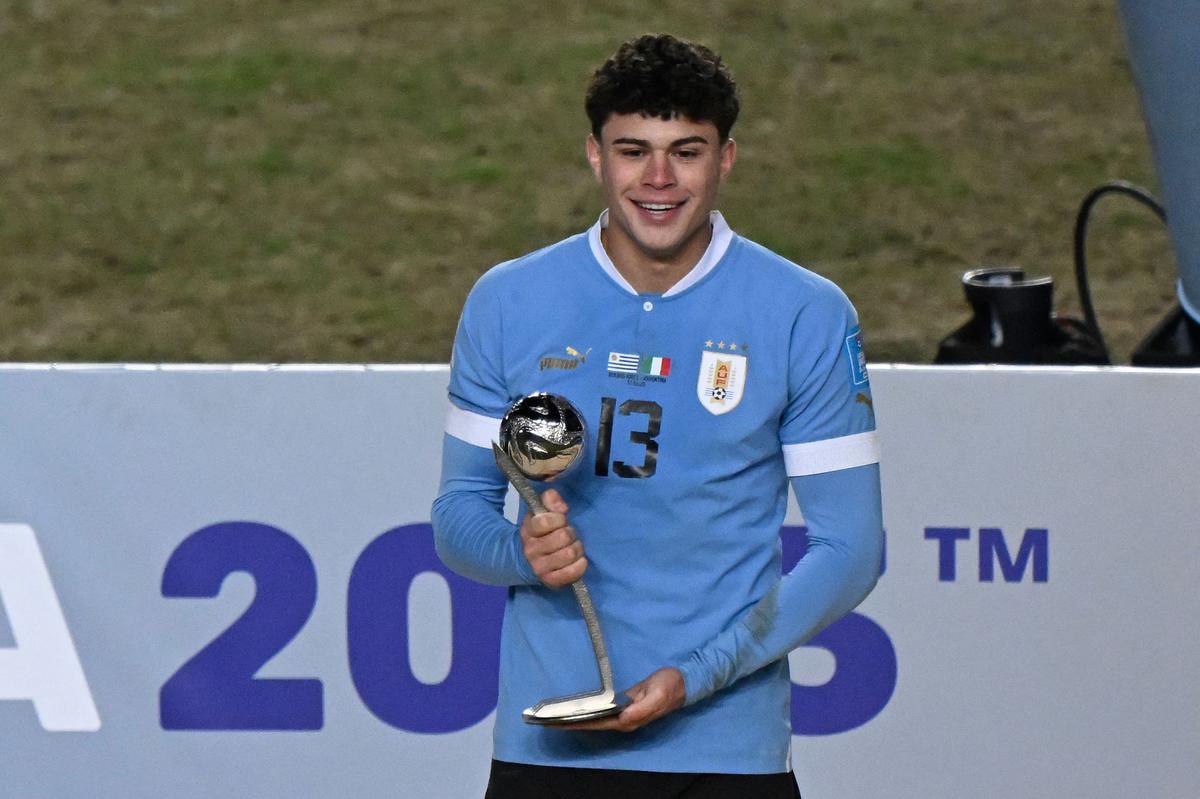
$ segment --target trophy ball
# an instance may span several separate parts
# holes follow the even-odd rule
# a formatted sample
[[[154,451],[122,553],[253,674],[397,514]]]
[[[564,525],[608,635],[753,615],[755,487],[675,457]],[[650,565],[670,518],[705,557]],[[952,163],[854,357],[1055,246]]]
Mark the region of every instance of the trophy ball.
[[[567,399],[559,395],[544,392],[527,395],[512,405],[501,421],[499,445],[527,478],[542,481],[551,481],[558,477],[577,461],[584,448],[586,431],[582,415]]]

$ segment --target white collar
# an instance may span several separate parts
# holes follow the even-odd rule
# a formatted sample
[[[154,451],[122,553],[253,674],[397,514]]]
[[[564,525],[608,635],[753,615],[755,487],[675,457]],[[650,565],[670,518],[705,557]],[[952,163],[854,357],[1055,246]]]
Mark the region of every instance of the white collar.
[[[719,212],[714,210],[710,214],[710,222],[712,226],[712,238],[703,256],[690,271],[661,296],[668,297],[678,294],[696,284],[708,274],[724,256],[733,239],[733,232]],[[616,268],[601,242],[601,229],[608,227],[608,209],[602,212],[597,221],[588,231],[588,240],[592,253],[602,268],[611,279],[625,291],[636,296],[638,293]]]

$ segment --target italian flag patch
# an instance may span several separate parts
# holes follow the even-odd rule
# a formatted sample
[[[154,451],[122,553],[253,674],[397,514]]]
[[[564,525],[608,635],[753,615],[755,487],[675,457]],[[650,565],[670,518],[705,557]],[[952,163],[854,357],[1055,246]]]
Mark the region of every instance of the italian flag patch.
[[[644,375],[662,377],[666,377],[670,374],[671,359],[666,357],[642,356],[639,367],[639,372]]]

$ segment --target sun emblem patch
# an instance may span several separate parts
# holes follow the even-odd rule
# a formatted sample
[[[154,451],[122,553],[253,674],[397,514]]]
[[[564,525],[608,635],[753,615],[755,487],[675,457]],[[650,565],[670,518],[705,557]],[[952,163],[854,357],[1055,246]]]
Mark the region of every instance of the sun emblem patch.
[[[738,345],[719,342],[719,346],[708,341],[702,355],[697,384],[697,396],[704,408],[714,415],[720,415],[735,409],[740,402],[744,393],[748,361],[747,356],[738,351]],[[740,350],[745,351],[745,345],[741,345]]]

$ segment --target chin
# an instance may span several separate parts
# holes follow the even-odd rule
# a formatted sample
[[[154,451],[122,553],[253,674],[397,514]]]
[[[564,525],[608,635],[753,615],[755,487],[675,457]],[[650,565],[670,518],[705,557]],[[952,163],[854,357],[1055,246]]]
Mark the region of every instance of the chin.
[[[657,259],[668,259],[678,254],[684,247],[686,239],[682,237],[678,237],[665,241],[659,238],[653,239],[638,237],[634,241],[643,252]]]
[[[692,229],[665,231],[654,231],[657,235],[640,236],[637,240],[640,247],[646,252],[660,258],[668,258],[676,255],[688,247],[689,243],[701,232],[701,226]]]

